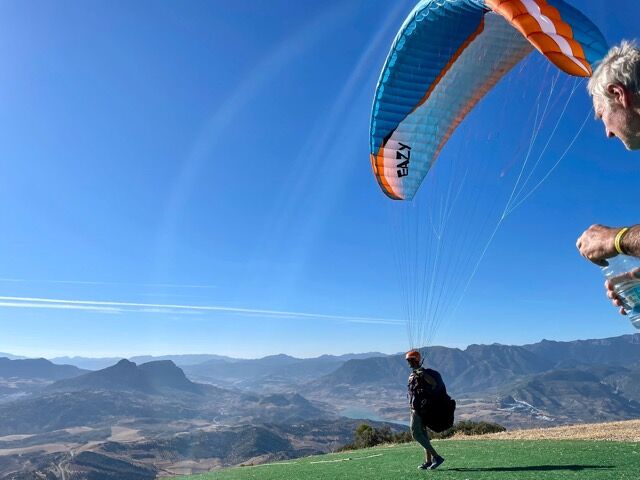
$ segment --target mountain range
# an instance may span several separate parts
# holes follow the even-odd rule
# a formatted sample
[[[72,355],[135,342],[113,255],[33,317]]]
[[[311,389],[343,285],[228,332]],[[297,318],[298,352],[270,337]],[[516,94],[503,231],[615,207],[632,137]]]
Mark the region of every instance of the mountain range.
[[[637,418],[640,414],[640,388],[636,380],[640,377],[640,334],[605,339],[562,342],[543,341],[539,343],[521,346],[491,345],[471,345],[464,350],[441,347],[424,348],[425,364],[441,373],[451,394],[460,400],[461,412],[465,417],[496,421],[512,426]],[[321,398],[336,404],[349,404],[355,399],[382,416],[406,417],[405,394],[408,368],[402,355],[348,361],[333,372],[312,382],[307,388],[308,398]]]
[[[188,354],[186,355],[175,355],[153,356],[148,355],[131,357],[126,359],[134,363],[141,364],[156,361],[168,360],[173,362],[179,366],[195,365],[210,360],[215,360],[234,361],[234,359],[229,357],[211,354]],[[75,357],[57,357],[49,359],[52,363],[73,365],[86,370],[99,370],[113,365],[123,359],[122,357],[110,357],[94,358],[74,356]]]
[[[262,391],[280,391],[284,389],[295,389],[300,385],[323,376],[332,372],[348,361],[356,359],[374,358],[384,356],[380,353],[365,353],[363,354],[348,354],[340,356],[325,355],[314,358],[301,359],[285,355],[275,355],[253,360],[242,359],[231,362],[227,360],[212,360],[196,365],[183,366],[185,373],[192,378],[200,381],[214,383],[221,386],[237,388],[251,391],[258,388]]]
[[[7,357],[0,357],[0,378],[34,379],[49,380],[54,381],[78,376],[86,372],[86,371],[71,365],[57,365],[45,359],[11,359]]]
[[[207,470],[216,466],[235,464],[248,460],[287,458],[332,450],[349,441],[358,421],[336,417],[329,405],[310,401],[297,393],[287,392],[264,394],[233,390],[192,382],[171,360],[156,361],[138,365],[127,360],[123,360],[102,370],[84,373],[48,384],[37,391],[0,403],[0,453],[0,469],[0,479],[75,478],[70,473],[85,475],[77,478],[116,478],[120,480],[154,478],[159,472],[188,473]],[[50,370],[52,363],[40,362],[45,370]]]
[[[33,471],[46,478],[61,478],[59,472],[85,472],[87,478],[152,479],[159,472],[196,473],[223,465],[278,459],[329,451],[351,440],[350,436],[359,421],[339,416],[404,422],[407,418],[406,382],[409,372],[403,355],[356,354],[300,359],[281,354],[252,360],[206,355],[157,358],[139,364],[129,360],[117,359],[104,369],[89,371],[40,359],[18,360],[0,359],[0,450],[11,454],[0,455],[0,479],[35,478]],[[563,342],[546,341],[522,346],[498,345],[471,345],[465,349],[434,347],[423,349],[426,365],[439,371],[458,403],[457,418],[492,421],[511,427],[521,427],[640,418],[640,334],[604,339]],[[405,427],[397,424],[386,424],[399,431]],[[169,358],[185,362],[182,368]]]
[[[279,364],[285,364],[312,361],[318,361],[322,363],[328,361],[342,362],[353,359],[382,356],[386,354],[376,352],[355,354],[346,354],[338,356],[326,355],[317,358],[301,359],[282,354],[269,356],[258,359],[241,359],[212,354],[194,354],[153,356],[149,355],[128,357],[129,361],[139,364],[155,361],[170,360],[181,368],[200,365],[209,362],[211,366],[226,365],[233,363],[244,363],[248,365],[259,363],[272,366]],[[124,357],[109,357],[95,358],[74,356],[76,357],[57,357],[49,359],[52,363],[62,365],[73,365],[84,370],[99,370],[114,365]],[[0,357],[6,357],[12,359],[25,358],[1,353]]]

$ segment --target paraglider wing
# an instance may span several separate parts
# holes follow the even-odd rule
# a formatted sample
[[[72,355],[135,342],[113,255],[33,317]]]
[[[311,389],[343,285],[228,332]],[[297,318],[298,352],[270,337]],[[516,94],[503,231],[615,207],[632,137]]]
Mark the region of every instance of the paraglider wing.
[[[385,194],[396,200],[412,199],[441,150],[458,125],[477,103],[502,77],[535,48],[566,73],[578,76],[591,76],[593,65],[606,54],[607,45],[598,29],[581,13],[561,0],[423,0],[418,3],[404,23],[396,38],[383,68],[374,99],[370,132],[370,157],[374,175]]]

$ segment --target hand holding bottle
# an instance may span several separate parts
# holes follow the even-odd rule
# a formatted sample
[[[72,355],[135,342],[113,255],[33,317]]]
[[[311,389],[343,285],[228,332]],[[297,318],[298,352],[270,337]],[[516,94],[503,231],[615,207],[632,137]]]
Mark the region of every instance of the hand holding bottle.
[[[632,323],[636,328],[640,328],[640,259],[625,255],[609,258],[607,267],[601,267],[606,278],[605,285],[607,295],[611,300],[614,305],[620,308],[620,312],[624,315],[628,315]]]

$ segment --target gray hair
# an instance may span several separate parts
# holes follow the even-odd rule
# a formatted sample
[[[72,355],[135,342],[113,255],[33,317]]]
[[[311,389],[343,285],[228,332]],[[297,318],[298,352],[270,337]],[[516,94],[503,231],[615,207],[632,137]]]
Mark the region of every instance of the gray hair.
[[[598,97],[611,103],[613,97],[607,90],[608,84],[620,84],[630,91],[636,98],[640,98],[640,51],[635,42],[625,40],[618,46],[612,47],[594,71],[588,83],[588,91],[591,96]]]

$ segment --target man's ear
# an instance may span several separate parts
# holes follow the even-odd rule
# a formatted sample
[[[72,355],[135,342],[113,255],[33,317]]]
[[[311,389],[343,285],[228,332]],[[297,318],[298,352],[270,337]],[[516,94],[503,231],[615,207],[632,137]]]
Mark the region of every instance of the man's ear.
[[[607,91],[614,101],[625,108],[629,108],[631,104],[631,97],[629,92],[624,86],[615,83],[611,83],[607,85]]]

